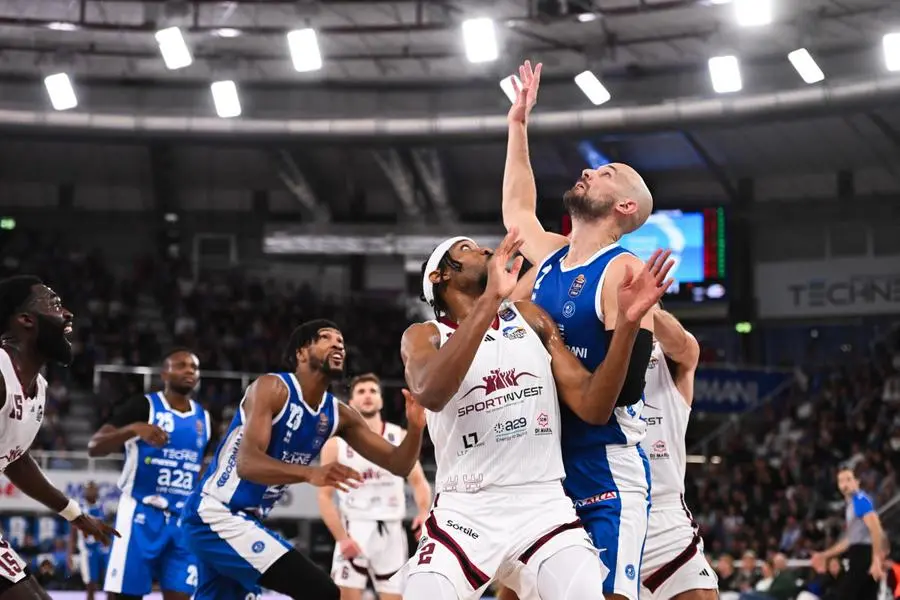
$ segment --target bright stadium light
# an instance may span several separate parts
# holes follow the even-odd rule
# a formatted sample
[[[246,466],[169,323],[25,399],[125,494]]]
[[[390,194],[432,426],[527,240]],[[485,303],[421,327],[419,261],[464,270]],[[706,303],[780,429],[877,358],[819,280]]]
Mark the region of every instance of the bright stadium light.
[[[734,4],[736,21],[739,25],[747,27],[763,26],[771,23],[772,19],[772,5],[771,0],[735,0]]]
[[[310,27],[305,29],[290,31],[287,35],[287,39],[292,62],[295,70],[299,72],[308,72],[320,70],[323,64],[320,49],[318,44],[316,31]]]
[[[601,105],[607,102],[612,98],[609,92],[591,71],[587,70],[575,76],[574,80],[576,84],[593,104],[597,106]]]
[[[235,83],[231,80],[224,80],[222,81],[217,81],[211,84],[211,90],[216,111],[219,117],[224,118],[232,118],[241,115],[241,107]]]
[[[807,84],[812,84],[820,82],[825,79],[824,73],[806,48],[800,48],[788,54],[788,59],[801,77]]]
[[[78,102],[73,88],[70,79],[66,73],[58,73],[45,77],[44,82],[53,108],[58,111],[68,110],[77,106]]]
[[[515,89],[513,86],[513,79],[520,90],[522,85],[520,79],[515,75],[510,75],[500,81],[500,86],[502,90],[511,103],[515,103],[516,97]]]
[[[728,93],[737,92],[742,89],[742,81],[738,59],[732,55],[720,56],[709,59],[709,70],[712,83],[714,90],[718,93]]]
[[[886,66],[889,71],[900,71],[900,33],[895,32],[887,34],[883,37],[883,45],[885,56]]]
[[[475,63],[488,62],[498,59],[498,50],[493,21],[488,18],[475,18],[466,20],[462,24],[462,33],[467,57],[470,62]]]
[[[191,53],[187,46],[181,31],[178,27],[170,27],[156,32],[155,36],[166,67],[170,70],[176,70],[189,66],[193,61]]]

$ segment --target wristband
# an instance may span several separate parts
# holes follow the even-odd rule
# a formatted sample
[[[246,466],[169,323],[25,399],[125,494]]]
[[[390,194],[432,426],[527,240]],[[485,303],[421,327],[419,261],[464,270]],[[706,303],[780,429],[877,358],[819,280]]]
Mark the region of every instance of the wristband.
[[[80,507],[76,501],[70,498],[65,508],[58,513],[61,516],[70,522],[76,519],[82,515],[82,511]]]

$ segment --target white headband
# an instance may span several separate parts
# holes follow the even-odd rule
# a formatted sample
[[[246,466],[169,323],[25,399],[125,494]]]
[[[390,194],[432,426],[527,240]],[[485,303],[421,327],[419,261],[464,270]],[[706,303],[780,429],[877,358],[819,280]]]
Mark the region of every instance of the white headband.
[[[448,239],[440,243],[434,250],[427,261],[422,281],[422,291],[425,299],[428,304],[433,307],[434,303],[433,283],[430,278],[430,274],[439,269],[439,264],[444,255],[449,251],[452,246],[461,241],[468,241],[474,243],[470,238],[463,236],[456,236]]]

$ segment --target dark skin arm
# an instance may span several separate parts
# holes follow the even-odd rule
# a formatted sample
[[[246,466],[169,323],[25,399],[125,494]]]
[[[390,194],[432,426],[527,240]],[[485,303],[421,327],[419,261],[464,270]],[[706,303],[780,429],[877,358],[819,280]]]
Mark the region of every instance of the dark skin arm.
[[[280,485],[306,482],[318,486],[327,485],[344,490],[348,490],[348,480],[362,481],[362,477],[355,471],[337,463],[332,463],[323,467],[313,467],[296,464],[289,464],[268,455],[267,449],[270,441],[273,417],[281,411],[288,399],[288,390],[281,379],[272,375],[264,375],[256,380],[249,388],[243,402],[245,418],[243,438],[238,451],[236,468],[238,476],[249,481],[265,485]]]
[[[149,415],[149,406],[142,411],[143,407],[132,402],[125,405],[121,408],[127,411],[128,420],[132,419],[134,414],[140,415],[143,411],[144,418],[121,426],[121,421],[115,425],[108,423],[104,424],[92,437],[88,444],[88,455],[94,457],[103,457],[120,450],[126,442],[135,437],[139,437],[149,444],[157,448],[165,446],[168,442],[168,435],[162,428],[147,422]],[[147,400],[140,398],[137,403]]]
[[[640,326],[639,321],[618,321],[610,347],[604,360],[593,373],[588,372],[577,358],[566,348],[556,324],[546,311],[529,301],[520,301],[515,305],[529,324],[541,338],[551,356],[551,365],[560,399],[582,420],[593,425],[602,425],[607,423],[614,409],[625,379],[633,345]]]
[[[445,344],[438,349],[440,342],[440,332],[433,324],[423,323],[413,325],[404,332],[401,342],[401,357],[405,366],[405,377],[410,390],[423,407],[434,412],[440,412],[458,390],[488,329],[496,316],[502,299],[485,294],[476,302],[473,310]]]
[[[339,404],[340,424],[337,434],[346,440],[350,446],[368,460],[398,476],[405,477],[409,475],[419,458],[425,422],[423,409],[417,405],[408,392],[404,389],[409,430],[400,445],[396,446],[388,442],[381,436],[374,433],[356,410],[344,404]]]
[[[41,503],[57,513],[63,510],[69,504],[69,499],[48,480],[29,453],[25,453],[22,457],[9,465],[6,469],[5,474],[13,484],[28,496]],[[118,532],[103,522],[83,514],[71,522],[72,526],[82,531],[87,535],[91,535],[105,545],[109,545],[111,536],[119,537]]]

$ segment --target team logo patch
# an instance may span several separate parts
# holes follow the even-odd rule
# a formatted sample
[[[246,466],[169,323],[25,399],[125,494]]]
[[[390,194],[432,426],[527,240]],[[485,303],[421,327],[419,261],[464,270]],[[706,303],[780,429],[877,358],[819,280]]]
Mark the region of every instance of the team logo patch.
[[[575,303],[571,301],[567,301],[563,306],[562,313],[564,317],[569,318],[575,314],[576,308]]]
[[[511,321],[515,319],[516,313],[510,308],[504,308],[499,314],[500,319],[507,321]]]
[[[328,431],[329,427],[329,420],[327,416],[323,413],[319,415],[319,422],[317,425],[317,432],[320,434],[324,434]]]
[[[634,580],[636,573],[635,567],[631,564],[628,564],[625,569],[625,573],[627,578],[630,580]]]
[[[536,422],[537,426],[534,430],[534,435],[545,435],[552,434],[552,430],[550,426],[550,418],[545,412],[541,411],[536,418]]]
[[[578,297],[581,293],[584,287],[585,283],[585,277],[583,274],[579,274],[573,281],[568,291],[569,297],[574,298]]]
[[[524,338],[527,332],[524,328],[517,326],[508,326],[503,329],[503,333],[504,337],[510,340],[520,339]]]
[[[265,543],[261,541],[257,541],[255,542],[254,542],[251,548],[252,551],[257,554],[261,553],[265,548]]]

